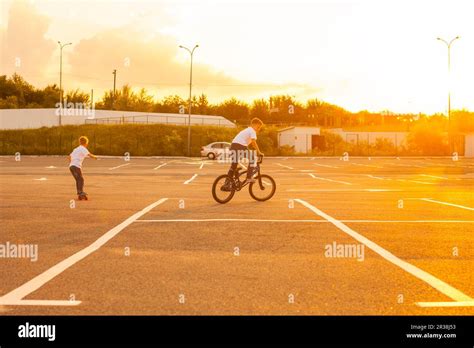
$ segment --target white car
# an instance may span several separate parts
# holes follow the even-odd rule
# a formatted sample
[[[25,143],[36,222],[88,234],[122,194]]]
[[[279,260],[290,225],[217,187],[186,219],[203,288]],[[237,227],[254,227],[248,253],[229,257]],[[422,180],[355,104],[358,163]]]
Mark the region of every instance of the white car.
[[[211,160],[212,160],[216,159],[219,155],[226,153],[229,149],[231,145],[231,144],[227,142],[214,142],[202,147],[201,148],[201,156],[206,157],[207,157]]]

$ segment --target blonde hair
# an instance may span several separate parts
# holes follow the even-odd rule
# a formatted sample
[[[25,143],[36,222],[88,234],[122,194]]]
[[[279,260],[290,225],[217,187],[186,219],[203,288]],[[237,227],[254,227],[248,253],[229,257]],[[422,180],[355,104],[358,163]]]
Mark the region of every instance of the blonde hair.
[[[258,125],[263,126],[263,121],[258,118],[253,118],[250,123],[252,125]]]
[[[79,139],[79,143],[82,145],[88,144],[89,143],[89,139],[85,136],[81,136]]]

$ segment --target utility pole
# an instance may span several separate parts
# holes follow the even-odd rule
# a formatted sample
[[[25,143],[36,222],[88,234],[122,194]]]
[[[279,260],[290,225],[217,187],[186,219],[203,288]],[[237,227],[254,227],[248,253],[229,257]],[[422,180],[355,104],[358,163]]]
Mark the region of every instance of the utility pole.
[[[113,109],[115,109],[115,104],[116,88],[116,77],[117,71],[115,68],[112,73],[114,75],[113,92]]]

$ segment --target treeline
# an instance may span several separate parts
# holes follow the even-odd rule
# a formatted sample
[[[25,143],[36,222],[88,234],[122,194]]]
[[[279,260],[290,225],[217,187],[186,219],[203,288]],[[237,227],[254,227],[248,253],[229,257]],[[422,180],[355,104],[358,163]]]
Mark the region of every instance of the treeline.
[[[441,114],[434,115],[416,114],[394,114],[387,111],[378,113],[363,111],[355,113],[350,112],[341,107],[316,99],[311,99],[303,103],[288,95],[279,95],[273,96],[268,99],[256,99],[249,103],[233,98],[214,104],[210,103],[206,95],[192,97],[192,111],[196,114],[223,116],[229,120],[238,124],[247,124],[250,118],[259,116],[266,124],[281,125],[301,125],[329,127],[355,128],[369,130],[389,130],[408,131],[416,125],[434,117],[439,122],[442,129],[446,131],[448,127],[447,118]],[[114,93],[109,89],[95,104],[95,109],[168,113],[187,113],[188,101],[177,95],[167,96],[157,101],[144,87],[136,92],[131,86],[125,85]],[[19,75],[15,73],[12,77],[0,76],[0,108],[54,108],[59,100],[59,87],[55,84],[49,85],[42,89],[36,88]],[[451,131],[458,132],[474,132],[474,113],[466,110],[458,110],[451,113]],[[90,95],[77,89],[64,93],[64,99],[69,103],[91,105]]]

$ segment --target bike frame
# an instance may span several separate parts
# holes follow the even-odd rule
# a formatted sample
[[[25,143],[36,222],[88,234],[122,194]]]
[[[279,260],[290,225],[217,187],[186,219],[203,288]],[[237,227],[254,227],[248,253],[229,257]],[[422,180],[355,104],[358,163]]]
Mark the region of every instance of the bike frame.
[[[240,177],[245,174],[245,177],[248,171],[248,169],[242,172],[239,172],[239,167],[237,167],[237,176],[234,176],[233,181],[234,186],[236,191],[238,191],[242,190],[245,186],[249,185],[249,183],[244,183],[244,180],[240,181]],[[257,162],[256,164],[254,176],[256,173],[258,178],[257,182],[259,183],[261,189],[263,190],[264,188],[261,178],[261,171],[260,164],[264,158],[260,157]],[[249,167],[250,169],[250,165],[249,163]]]

